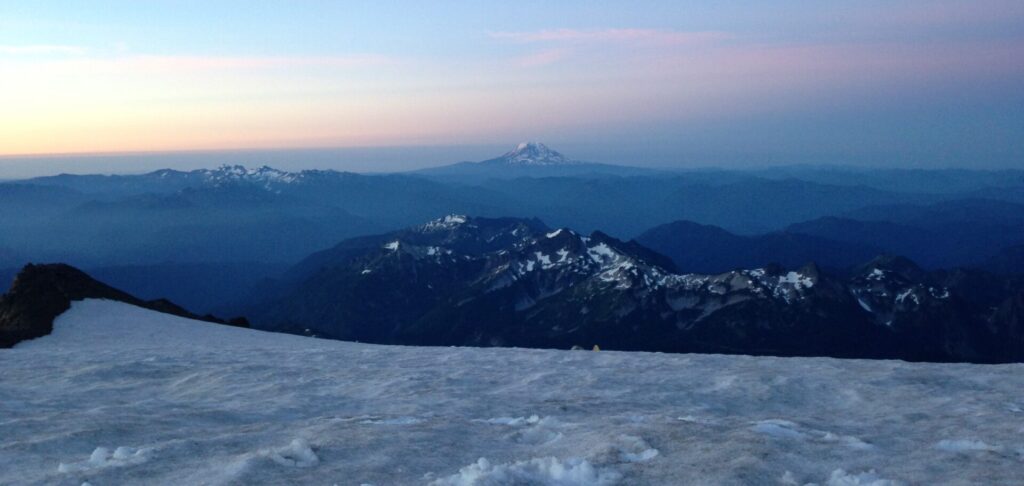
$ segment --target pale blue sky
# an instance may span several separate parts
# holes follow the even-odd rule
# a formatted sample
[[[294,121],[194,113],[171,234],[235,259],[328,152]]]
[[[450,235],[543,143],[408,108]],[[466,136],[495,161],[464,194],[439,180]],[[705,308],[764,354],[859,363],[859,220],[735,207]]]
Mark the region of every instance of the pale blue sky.
[[[1012,167],[1022,164],[1024,145],[1024,2],[1004,0],[869,1],[449,2],[58,1],[0,2],[0,101],[0,154],[16,154],[310,147],[465,146],[498,147],[533,138],[595,161],[667,166],[803,163],[845,163],[878,165]]]

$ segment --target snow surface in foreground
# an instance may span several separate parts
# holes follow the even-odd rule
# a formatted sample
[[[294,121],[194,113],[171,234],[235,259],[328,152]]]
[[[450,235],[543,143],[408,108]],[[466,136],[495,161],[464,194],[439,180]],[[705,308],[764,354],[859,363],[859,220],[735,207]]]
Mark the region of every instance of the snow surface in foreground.
[[[188,320],[108,301],[83,301],[57,319],[54,334],[0,352],[0,484],[282,484],[302,482],[317,484],[557,485],[670,484],[1020,484],[1024,472],[1024,366],[933,365],[878,361],[502,349],[393,347],[336,342],[231,328]]]

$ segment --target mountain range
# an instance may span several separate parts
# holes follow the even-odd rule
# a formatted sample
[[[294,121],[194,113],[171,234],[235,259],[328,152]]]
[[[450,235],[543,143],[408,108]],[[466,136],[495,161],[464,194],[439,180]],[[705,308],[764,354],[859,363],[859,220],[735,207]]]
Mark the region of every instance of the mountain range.
[[[253,296],[245,313],[257,328],[355,341],[397,344],[544,347],[600,346],[606,349],[873,358],[937,361],[1005,362],[1024,359],[1023,289],[1021,282],[977,271],[928,272],[903,258],[881,257],[868,262],[847,277],[832,276],[811,263],[795,270],[772,266],[713,274],[679,273],[671,260],[634,242],[624,242],[597,231],[585,236],[567,228],[552,230],[537,220],[508,218],[494,219],[451,215],[413,228],[347,241],[311,256],[286,273],[286,277]]]
[[[916,171],[799,167],[764,170],[660,170],[580,162],[540,143],[528,142],[489,160],[456,164],[423,172],[372,175],[323,170],[288,172],[266,167],[225,166],[191,171],[165,170],[133,175],[61,175],[0,183],[0,277],[12,275],[27,262],[64,261],[144,298],[168,297],[197,312],[224,312],[306,257],[343,241],[413,226],[449,213],[492,218],[534,218],[584,234],[598,231],[625,242],[632,239],[667,256],[684,273],[718,273],[776,263],[791,269],[813,260],[831,273],[847,275],[855,266],[878,254],[903,255],[930,271],[966,266],[1008,275],[1019,273],[1021,266],[1012,249],[1024,244],[1019,214],[1024,213],[1024,178],[1021,171]]]

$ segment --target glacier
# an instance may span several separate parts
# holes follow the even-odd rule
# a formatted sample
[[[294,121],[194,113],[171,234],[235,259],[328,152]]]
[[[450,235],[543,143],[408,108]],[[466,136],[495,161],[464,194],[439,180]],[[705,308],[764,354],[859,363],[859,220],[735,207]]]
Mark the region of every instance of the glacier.
[[[369,345],[262,332],[188,320],[108,300],[78,301],[55,321],[53,334],[0,351],[0,484],[144,484],[535,485],[736,484],[896,485],[901,484],[1019,484],[1024,474],[1024,365],[929,364],[882,361],[490,348],[439,348]]]

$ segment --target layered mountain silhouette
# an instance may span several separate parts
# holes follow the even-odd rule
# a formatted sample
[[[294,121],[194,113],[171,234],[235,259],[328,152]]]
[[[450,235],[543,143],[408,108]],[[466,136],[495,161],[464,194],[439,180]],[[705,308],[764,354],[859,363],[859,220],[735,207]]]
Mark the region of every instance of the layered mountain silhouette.
[[[718,227],[685,221],[677,221],[650,229],[637,237],[636,241],[671,258],[680,269],[687,272],[718,273],[736,269],[757,267],[776,264],[791,268],[813,261],[825,268],[836,270],[845,270],[860,264],[885,251],[880,248],[857,242],[849,242],[793,232],[784,231],[752,236],[737,235]]]

